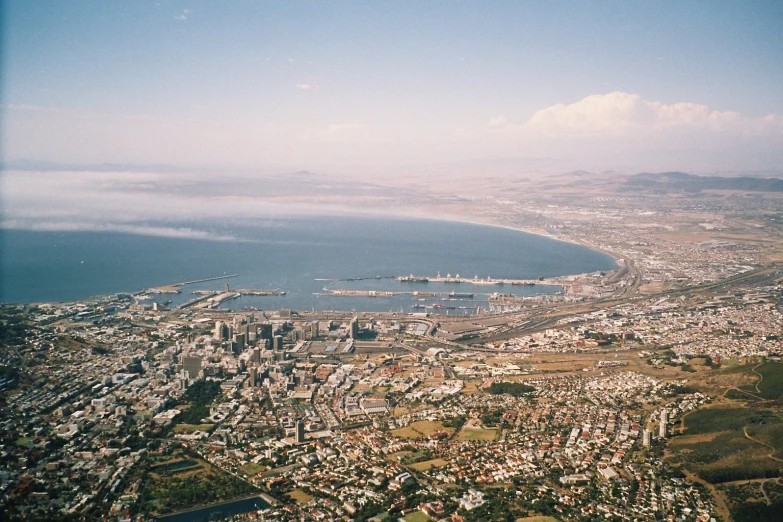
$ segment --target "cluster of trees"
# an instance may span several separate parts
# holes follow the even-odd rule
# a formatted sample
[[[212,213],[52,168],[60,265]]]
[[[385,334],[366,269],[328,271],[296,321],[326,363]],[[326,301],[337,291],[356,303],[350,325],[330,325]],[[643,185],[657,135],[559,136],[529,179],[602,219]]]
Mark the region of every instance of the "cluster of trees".
[[[161,508],[167,511],[175,511],[248,495],[258,491],[255,487],[237,478],[223,474],[200,474],[180,479],[176,478],[166,479],[152,494]]]
[[[527,395],[535,391],[534,387],[522,383],[504,382],[495,382],[488,388],[489,393],[496,395],[505,394],[509,394],[515,397]]]
[[[28,327],[24,322],[24,317],[21,315],[4,307],[0,312],[0,345],[10,346],[23,344]]]
[[[203,418],[209,416],[209,407],[213,402],[221,393],[220,382],[202,380],[195,383],[187,389],[180,402],[181,403],[190,403],[190,407],[174,418],[174,423],[199,424]]]

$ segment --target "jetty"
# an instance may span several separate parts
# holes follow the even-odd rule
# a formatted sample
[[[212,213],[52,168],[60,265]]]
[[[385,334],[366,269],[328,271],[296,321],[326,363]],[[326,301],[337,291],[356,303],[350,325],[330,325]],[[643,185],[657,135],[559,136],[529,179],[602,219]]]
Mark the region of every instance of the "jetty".
[[[475,276],[472,278],[461,277],[458,273],[454,276],[448,274],[444,277],[438,273],[436,277],[418,276],[412,274],[407,276],[398,276],[396,281],[415,283],[431,283],[462,284],[485,285],[505,285],[534,286],[543,280],[521,279],[495,278],[490,277],[482,278]]]

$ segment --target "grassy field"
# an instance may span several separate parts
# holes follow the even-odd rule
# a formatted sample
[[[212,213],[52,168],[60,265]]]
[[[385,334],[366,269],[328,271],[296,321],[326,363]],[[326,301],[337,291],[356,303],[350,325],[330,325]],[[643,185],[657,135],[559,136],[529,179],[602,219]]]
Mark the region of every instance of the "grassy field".
[[[770,362],[766,362],[756,368],[756,372],[760,373],[763,377],[758,384],[759,394],[766,399],[775,400],[779,400],[783,399],[783,363]]]
[[[741,430],[745,425],[754,424],[778,423],[782,420],[767,410],[748,408],[709,408],[691,413],[685,419],[685,435],[691,435],[733,430]]]
[[[458,440],[470,440],[491,441],[496,439],[498,435],[499,431],[494,429],[472,428],[463,428],[458,435]]]
[[[429,516],[424,513],[420,511],[418,511],[410,514],[403,518],[407,522],[427,522],[431,520]]]
[[[396,462],[394,463],[400,462],[401,458],[409,457],[414,453],[411,451],[402,451],[393,453],[385,455],[386,460],[392,462]]]
[[[198,431],[207,431],[211,430],[214,426],[214,424],[186,424],[177,424],[173,429],[174,433],[192,433]]]
[[[266,471],[267,467],[251,462],[244,465],[238,468],[248,475],[252,476],[256,475],[261,472]]]
[[[672,459],[676,462],[680,462],[704,479],[712,483],[718,483],[778,476],[780,467],[780,463],[768,458],[769,449],[745,437],[742,430],[720,432],[710,440],[697,440],[705,437],[701,435],[673,439],[670,444]]]
[[[305,504],[311,501],[314,498],[301,490],[294,490],[287,494],[290,498],[294,500],[298,504]]]
[[[439,431],[444,431],[451,435],[454,431],[454,428],[444,427],[442,422],[438,421],[417,421],[405,427],[394,430],[390,433],[395,436],[400,438],[417,439],[421,439],[429,437],[432,434]]]
[[[430,460],[421,462],[411,465],[410,467],[418,471],[424,471],[434,467],[438,467],[447,466],[448,462],[440,458]]]
[[[773,456],[783,460],[783,423],[779,424],[755,425],[747,427],[747,433],[755,439],[774,448]]]

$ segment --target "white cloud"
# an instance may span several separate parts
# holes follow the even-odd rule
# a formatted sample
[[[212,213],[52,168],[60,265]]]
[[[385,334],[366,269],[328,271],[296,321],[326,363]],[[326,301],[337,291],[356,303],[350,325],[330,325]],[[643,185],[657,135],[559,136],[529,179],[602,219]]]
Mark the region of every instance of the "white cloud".
[[[749,127],[753,120],[743,118],[738,112],[712,110],[708,106],[696,103],[686,102],[667,104],[657,101],[644,100],[639,94],[620,92],[591,95],[571,104],[557,104],[535,112],[523,127],[527,129],[545,134],[556,134],[569,133],[573,134],[598,133],[609,134],[626,133],[630,131],[661,130],[684,127],[700,128],[711,131],[741,130],[742,127]]]
[[[494,128],[499,128],[504,127],[508,123],[506,118],[502,115],[492,118],[487,122],[487,127]]]
[[[300,90],[305,90],[307,91],[315,89],[313,85],[308,83],[298,83],[297,85],[296,83],[296,88]]]
[[[189,15],[191,11],[188,9],[183,9],[183,11],[178,15],[174,17],[174,19],[179,21],[183,21],[187,20],[188,16]]]

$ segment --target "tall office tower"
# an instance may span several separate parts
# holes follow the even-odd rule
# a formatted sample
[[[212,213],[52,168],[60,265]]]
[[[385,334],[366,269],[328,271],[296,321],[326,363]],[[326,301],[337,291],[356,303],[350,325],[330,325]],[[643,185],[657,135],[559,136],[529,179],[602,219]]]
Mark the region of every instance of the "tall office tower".
[[[643,431],[643,446],[648,447],[651,445],[651,432],[650,430],[645,428]]]
[[[267,322],[260,325],[260,338],[272,340],[273,336],[273,329],[272,324]]]
[[[659,429],[659,438],[666,438],[667,434],[667,430],[668,412],[664,409],[661,413]]]
[[[357,337],[359,330],[358,316],[356,316],[351,320],[350,327],[350,336],[353,340]]]
[[[274,337],[273,348],[274,351],[282,351],[283,347],[283,337],[280,335],[278,335]]]
[[[216,321],[214,330],[213,337],[218,340],[223,340],[225,339],[224,334],[224,330],[225,324],[221,321]]]
[[[295,441],[298,445],[304,442],[304,433],[305,435],[304,423],[300,420],[299,419],[296,423]]]
[[[194,379],[198,378],[201,371],[201,366],[202,358],[199,356],[184,356],[183,359],[183,370],[188,372],[190,378]]]

